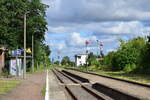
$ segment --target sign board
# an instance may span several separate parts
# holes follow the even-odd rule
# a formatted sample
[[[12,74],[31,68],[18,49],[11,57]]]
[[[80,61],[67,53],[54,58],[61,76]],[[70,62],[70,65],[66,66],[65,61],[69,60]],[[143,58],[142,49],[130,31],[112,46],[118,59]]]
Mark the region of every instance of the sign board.
[[[10,74],[13,75],[17,75],[18,73],[19,76],[23,74],[22,61],[22,60],[18,58],[16,59],[11,59],[10,62]]]
[[[23,51],[23,49],[17,49],[19,50],[15,50],[11,51],[11,54],[14,56],[21,55],[21,54]]]

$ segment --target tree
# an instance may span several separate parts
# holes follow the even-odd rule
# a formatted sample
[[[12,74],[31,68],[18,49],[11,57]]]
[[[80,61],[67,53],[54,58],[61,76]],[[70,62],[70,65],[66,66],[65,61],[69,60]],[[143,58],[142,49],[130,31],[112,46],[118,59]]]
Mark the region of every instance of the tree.
[[[140,58],[139,63],[138,69],[135,71],[140,72],[141,72],[144,73],[142,72],[146,73],[150,73],[150,46],[149,41],[148,41],[142,50]]]
[[[59,65],[59,61],[55,61],[54,64]]]
[[[104,64],[110,66],[112,66],[112,60],[115,54],[115,52],[110,52],[106,55],[108,56],[104,56]]]
[[[50,48],[46,45],[44,43],[45,37],[45,33],[47,30],[47,22],[45,18],[45,12],[48,6],[42,3],[41,4],[41,0],[0,0],[0,44],[4,45],[8,45],[7,46],[9,50],[13,50],[19,48],[23,48],[23,42],[24,36],[23,31],[24,27],[23,25],[24,17],[23,17],[26,12],[28,12],[27,15],[27,48],[32,48],[32,35],[34,35],[34,50],[35,48],[34,54],[35,52],[34,57],[36,62],[40,62],[41,60],[43,63],[48,56],[49,59],[50,52],[51,54]],[[45,57],[43,56],[47,56],[47,57]]]
[[[131,71],[135,70],[138,66],[141,60],[141,53],[143,50],[146,44],[146,42],[144,38],[138,37],[136,38],[135,38],[126,42],[121,41],[120,47],[119,47],[117,51],[113,53],[110,53],[106,56],[109,57],[110,57],[110,61],[107,62],[111,63],[112,68],[115,70],[120,70]]]
[[[94,65],[97,67],[101,66],[100,65],[99,60],[98,62],[97,57],[98,56],[94,55],[91,51],[88,56],[88,57],[87,61],[89,66]]]
[[[64,56],[61,62],[62,65],[69,65],[71,61],[70,60],[68,56]]]

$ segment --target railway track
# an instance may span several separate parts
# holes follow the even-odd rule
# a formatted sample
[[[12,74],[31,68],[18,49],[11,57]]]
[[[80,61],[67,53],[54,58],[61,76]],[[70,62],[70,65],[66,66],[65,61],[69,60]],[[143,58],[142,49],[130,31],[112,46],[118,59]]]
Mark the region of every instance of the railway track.
[[[68,68],[66,69],[78,71],[84,73],[98,76],[110,79],[121,81],[128,83],[130,83],[134,85],[144,86],[145,87],[150,88],[150,85],[149,84],[145,84],[133,81],[123,79],[119,78],[117,78],[113,77],[100,74],[98,74],[91,72],[87,72],[76,69]]]
[[[70,100],[139,100],[141,99],[119,91],[108,87],[99,83],[93,83],[95,84],[90,83],[90,81],[89,80],[78,75],[72,73],[65,70],[60,71],[60,70],[55,69],[53,70],[52,70],[55,75],[60,82],[62,86],[66,92],[69,97]]]

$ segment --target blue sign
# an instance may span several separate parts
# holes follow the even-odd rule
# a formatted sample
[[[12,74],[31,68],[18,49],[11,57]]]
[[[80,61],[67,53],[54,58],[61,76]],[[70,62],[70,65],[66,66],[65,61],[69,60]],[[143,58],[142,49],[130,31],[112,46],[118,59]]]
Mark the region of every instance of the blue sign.
[[[14,56],[21,55],[21,53],[25,50],[23,49],[19,49],[17,50],[10,51],[12,52],[10,53]]]

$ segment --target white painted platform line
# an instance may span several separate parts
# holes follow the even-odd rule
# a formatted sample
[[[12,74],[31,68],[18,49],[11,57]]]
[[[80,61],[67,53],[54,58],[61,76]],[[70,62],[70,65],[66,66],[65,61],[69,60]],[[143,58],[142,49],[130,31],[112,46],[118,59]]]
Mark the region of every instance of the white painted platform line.
[[[45,100],[49,100],[49,78],[48,71],[47,69],[46,81],[46,91],[45,96]]]

